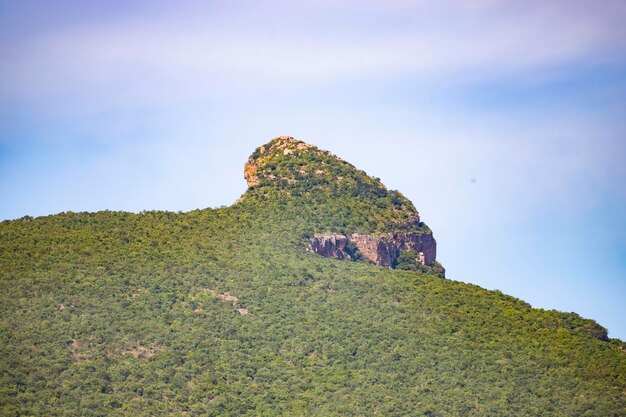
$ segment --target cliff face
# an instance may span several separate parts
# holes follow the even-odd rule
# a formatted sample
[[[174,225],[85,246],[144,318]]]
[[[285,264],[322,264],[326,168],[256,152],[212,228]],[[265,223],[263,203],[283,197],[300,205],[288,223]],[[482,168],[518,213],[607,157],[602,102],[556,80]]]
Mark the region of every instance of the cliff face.
[[[346,258],[351,259],[350,255],[345,251],[348,243],[348,236],[337,234],[329,234],[325,235],[316,236],[310,239],[311,251],[325,257],[340,259]]]
[[[401,250],[411,250],[423,253],[425,264],[429,266],[435,262],[436,256],[436,242],[431,233],[408,232],[377,235],[353,234],[344,235],[338,234],[326,234],[313,236],[309,240],[312,251],[322,256],[340,259],[351,259],[355,257],[354,248],[358,250],[364,257],[374,264],[384,266],[393,266]]]
[[[255,175],[258,169],[258,165],[252,159],[244,166],[244,177],[249,187],[255,186],[259,184],[259,178]]]

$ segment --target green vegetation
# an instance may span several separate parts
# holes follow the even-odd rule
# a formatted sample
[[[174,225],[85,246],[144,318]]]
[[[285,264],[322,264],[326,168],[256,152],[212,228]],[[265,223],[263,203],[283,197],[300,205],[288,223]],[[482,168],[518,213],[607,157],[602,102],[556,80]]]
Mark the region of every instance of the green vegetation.
[[[321,416],[381,415],[470,416],[616,416],[626,415],[626,347],[620,340],[604,341],[606,329],[575,314],[530,308],[528,304],[504,294],[441,278],[431,271],[390,269],[357,262],[326,259],[306,251],[306,235],[318,232],[384,231],[399,225],[430,233],[426,227],[415,222],[417,213],[401,194],[389,191],[348,164],[324,153],[324,159],[314,163],[329,168],[327,182],[301,184],[263,179],[232,207],[178,213],[154,211],[137,214],[117,212],[69,213],[0,222],[0,416],[204,415]],[[279,156],[272,170],[287,178],[296,166],[310,166],[315,158],[305,151]],[[400,261],[411,270],[409,253]]]
[[[403,270],[410,270],[414,271],[418,270],[421,265],[418,261],[418,253],[413,250],[404,250],[400,252],[400,253],[396,261],[395,268]]]
[[[445,276],[445,272],[441,264],[436,261],[432,266],[422,265],[418,260],[418,253],[413,250],[402,250],[397,258],[393,267],[400,270],[419,271],[423,273],[436,275],[442,278]]]
[[[298,213],[305,218],[308,226],[318,232],[329,232],[346,233],[350,232],[371,233],[390,231],[420,231],[426,233],[431,233],[430,229],[421,222],[413,204],[398,191],[389,190],[377,179],[370,177],[350,164],[326,152],[301,142],[285,140],[278,138],[263,147],[264,151],[257,149],[251,158],[258,167],[256,174],[260,183],[250,187],[243,200],[253,199],[260,202],[288,201],[297,206]]]

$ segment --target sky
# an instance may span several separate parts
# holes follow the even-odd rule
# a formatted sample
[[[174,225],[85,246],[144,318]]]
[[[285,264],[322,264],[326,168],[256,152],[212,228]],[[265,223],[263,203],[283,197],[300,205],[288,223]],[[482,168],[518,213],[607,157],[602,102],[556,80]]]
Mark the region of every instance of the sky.
[[[255,148],[280,135],[290,135],[333,152],[411,198],[438,241],[438,258],[447,269],[447,277],[507,293],[541,308],[575,312],[608,327],[610,337],[626,338],[626,24],[626,4],[623,0],[583,1],[420,0],[376,1],[367,0],[265,1],[0,1],[0,219],[47,215],[67,211],[126,210],[187,210],[230,205],[246,190],[242,166]]]

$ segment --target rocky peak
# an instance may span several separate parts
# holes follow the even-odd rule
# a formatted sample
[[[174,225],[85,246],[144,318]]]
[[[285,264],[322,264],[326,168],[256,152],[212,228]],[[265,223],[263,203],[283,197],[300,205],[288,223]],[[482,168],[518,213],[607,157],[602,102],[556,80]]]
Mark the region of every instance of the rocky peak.
[[[279,189],[303,196],[314,194],[333,195],[333,197],[353,197],[367,200],[368,204],[374,203],[381,208],[389,203],[393,205],[392,210],[403,212],[406,221],[418,223],[419,215],[413,204],[399,192],[387,190],[380,180],[369,176],[363,171],[334,155],[290,136],[280,136],[257,148],[249,158],[244,167],[244,177],[250,190],[261,189]]]
[[[388,190],[378,178],[370,177],[363,171],[334,155],[290,136],[280,136],[257,148],[249,158],[244,168],[244,177],[248,185],[248,190],[239,201],[246,202],[291,203],[299,212],[293,215],[308,223],[307,230],[317,235],[309,241],[311,251],[323,256],[354,259],[356,254],[378,265],[393,266],[403,251],[415,252],[415,258],[421,259],[420,264],[429,267],[435,264],[436,244],[431,231],[420,219],[419,214],[412,203],[398,191]]]
[[[259,185],[262,179],[272,181],[280,178],[276,173],[272,173],[276,167],[276,162],[292,154],[294,159],[302,156],[303,152],[310,152],[320,154],[328,154],[328,152],[321,151],[316,147],[294,138],[290,136],[279,136],[271,141],[267,144],[259,147],[255,151],[249,158],[244,167],[244,178],[250,188]],[[294,181],[293,177],[287,179]]]

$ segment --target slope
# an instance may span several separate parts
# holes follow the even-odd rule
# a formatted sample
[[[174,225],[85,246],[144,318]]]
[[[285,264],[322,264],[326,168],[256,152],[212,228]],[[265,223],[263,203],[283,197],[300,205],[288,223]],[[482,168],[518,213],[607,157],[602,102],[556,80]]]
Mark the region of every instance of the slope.
[[[0,395],[1,415],[338,415],[417,415],[618,416],[626,412],[626,357],[620,340],[606,341],[606,329],[575,314],[537,309],[509,296],[441,278],[435,263],[408,271],[378,266],[363,256],[357,262],[325,258],[311,251],[310,238],[322,234],[383,236],[399,233],[432,234],[408,200],[342,160],[292,138],[278,138],[254,152],[245,169],[250,188],[232,207],[178,213],[153,211],[138,214],[118,212],[70,213],[0,223]]]

